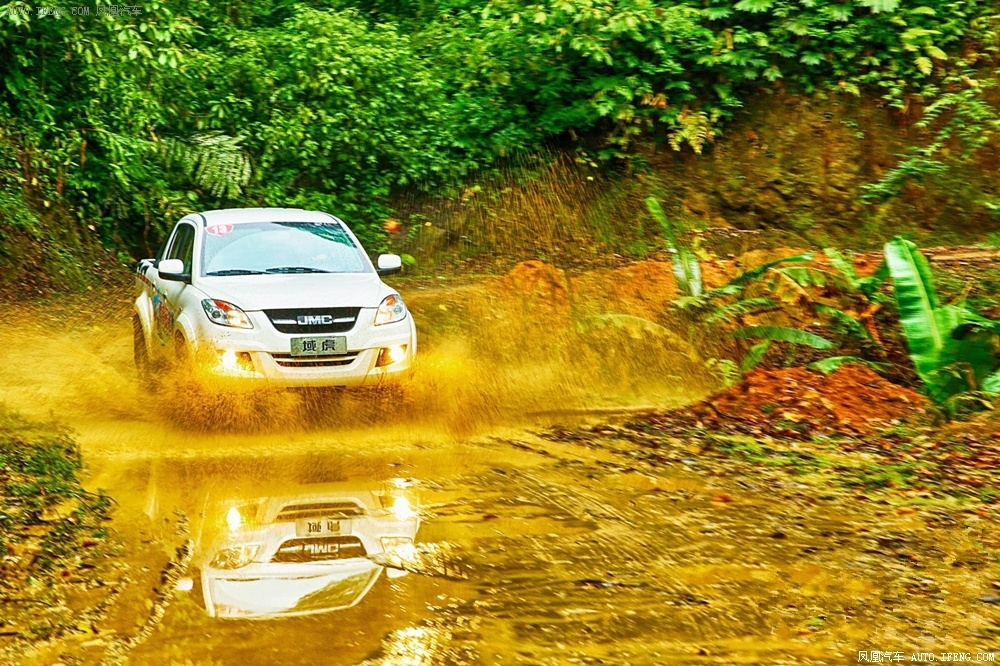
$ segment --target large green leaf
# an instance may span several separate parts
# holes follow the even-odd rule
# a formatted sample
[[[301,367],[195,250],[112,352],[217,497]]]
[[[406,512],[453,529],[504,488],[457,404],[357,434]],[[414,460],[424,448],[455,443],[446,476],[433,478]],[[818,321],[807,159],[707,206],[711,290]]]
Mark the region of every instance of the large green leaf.
[[[1000,325],[964,306],[956,305],[941,306],[936,296],[929,264],[913,243],[898,238],[885,245],[886,260],[893,281],[896,303],[911,359],[931,398],[941,403],[957,393],[978,389],[997,367],[994,345]]]
[[[746,11],[756,13],[766,12],[773,4],[773,0],[741,0],[733,7],[736,9],[742,11]]]
[[[648,210],[652,216],[658,223],[662,230],[672,253],[673,270],[680,291],[688,296],[697,297],[701,296],[703,292],[703,285],[700,264],[696,255],[686,246],[680,243],[673,223],[666,215],[654,197],[648,197],[645,202]]]
[[[673,224],[669,218],[665,214],[657,200],[653,197],[648,197],[645,201],[646,206],[652,217],[656,220],[667,239],[670,249],[677,250],[678,242]]]
[[[720,321],[731,322],[736,318],[776,307],[776,303],[768,297],[755,297],[754,298],[742,299],[735,302],[718,307],[715,311],[705,318],[705,322],[710,324],[719,322]]]
[[[968,321],[983,319],[980,315],[966,308],[958,306],[945,306],[938,311],[938,320],[941,325],[951,325],[950,334],[941,351],[938,368],[933,372],[932,397],[938,399],[961,392],[981,389],[983,384],[997,367],[997,360],[995,351],[996,334],[991,327],[974,324],[970,327]]]
[[[682,246],[677,249],[677,254],[673,256],[673,272],[681,291],[693,297],[700,297],[703,292],[703,284],[700,263],[695,253],[686,247]]]
[[[808,287],[813,286],[820,287],[827,286],[829,277],[833,276],[825,271],[804,266],[790,266],[788,267],[774,269],[775,273],[785,276],[801,287]]]
[[[931,383],[930,375],[940,366],[940,354],[951,329],[947,316],[939,320],[938,311],[939,305],[934,286],[929,264],[913,243],[905,239],[897,238],[884,245],[885,257],[893,282],[895,297],[901,323],[911,358],[918,373],[925,382]]]
[[[776,326],[748,326],[732,331],[731,336],[742,339],[763,339],[775,341],[781,341],[804,345],[818,349],[828,349],[833,346],[830,341],[822,337],[800,329]]]

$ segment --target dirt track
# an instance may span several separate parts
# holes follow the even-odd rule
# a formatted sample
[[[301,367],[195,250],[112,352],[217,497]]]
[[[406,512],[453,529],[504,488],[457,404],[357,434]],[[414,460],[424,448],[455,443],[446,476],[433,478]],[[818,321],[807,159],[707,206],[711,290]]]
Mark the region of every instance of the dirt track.
[[[489,365],[469,352],[470,339],[440,330],[426,350],[425,387],[413,387],[406,406],[382,422],[359,400],[311,411],[305,420],[296,402],[257,403],[253,409],[272,409],[278,426],[259,432],[227,431],[208,423],[179,425],[152,397],[135,392],[129,355],[129,330],[119,301],[103,311],[79,313],[70,328],[41,324],[0,327],[0,392],[9,406],[38,419],[51,415],[75,428],[89,469],[88,487],[103,488],[119,502],[114,527],[131,553],[128,589],[95,630],[35,648],[21,663],[244,664],[527,664],[856,663],[858,650],[978,651],[997,647],[996,606],[982,601],[999,575],[990,523],[973,511],[900,511],[886,499],[868,501],[825,483],[822,474],[781,467],[759,472],[703,453],[706,438],[639,438],[613,424],[577,431],[584,416],[566,416],[569,408],[681,403],[699,397],[680,382],[659,382],[659,392],[633,384],[597,383],[547,370],[525,380],[527,369],[487,354]],[[385,571],[352,608],[319,615],[255,621],[211,618],[205,613],[198,567],[210,559],[211,525],[225,522],[229,508],[307,492],[325,484],[390,487],[398,478],[413,486],[422,521],[415,550],[397,564],[411,573],[390,579]],[[191,540],[191,567],[162,582],[158,572],[186,541]],[[175,580],[189,578],[194,589],[173,593]],[[525,413],[549,411],[558,416],[526,417]]]

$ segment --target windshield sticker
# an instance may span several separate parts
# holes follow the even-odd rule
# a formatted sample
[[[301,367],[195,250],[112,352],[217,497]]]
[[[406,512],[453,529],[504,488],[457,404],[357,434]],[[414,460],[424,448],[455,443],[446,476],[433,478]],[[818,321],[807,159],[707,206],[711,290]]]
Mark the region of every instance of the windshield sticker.
[[[212,235],[217,236],[222,236],[229,233],[233,231],[234,225],[214,225],[206,228],[206,232]]]

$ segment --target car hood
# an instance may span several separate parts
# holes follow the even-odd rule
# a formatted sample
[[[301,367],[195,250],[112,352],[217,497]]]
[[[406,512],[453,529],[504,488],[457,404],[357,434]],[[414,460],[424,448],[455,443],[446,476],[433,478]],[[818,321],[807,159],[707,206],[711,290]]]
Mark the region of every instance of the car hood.
[[[246,311],[291,308],[354,307],[377,307],[383,298],[391,292],[374,273],[347,273],[343,274],[277,274],[222,277],[202,277],[198,282],[197,287],[210,297],[230,302]]]

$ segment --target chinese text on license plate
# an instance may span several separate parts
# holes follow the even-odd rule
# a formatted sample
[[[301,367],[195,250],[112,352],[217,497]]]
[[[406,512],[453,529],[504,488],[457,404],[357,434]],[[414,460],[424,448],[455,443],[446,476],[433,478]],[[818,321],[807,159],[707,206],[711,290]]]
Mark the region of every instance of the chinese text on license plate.
[[[296,536],[301,537],[337,535],[341,534],[341,521],[329,518],[311,518],[309,519],[301,519],[296,521]]]
[[[291,352],[292,356],[310,356],[340,354],[347,354],[347,349],[346,336],[329,336],[325,337],[299,337],[291,339]]]

